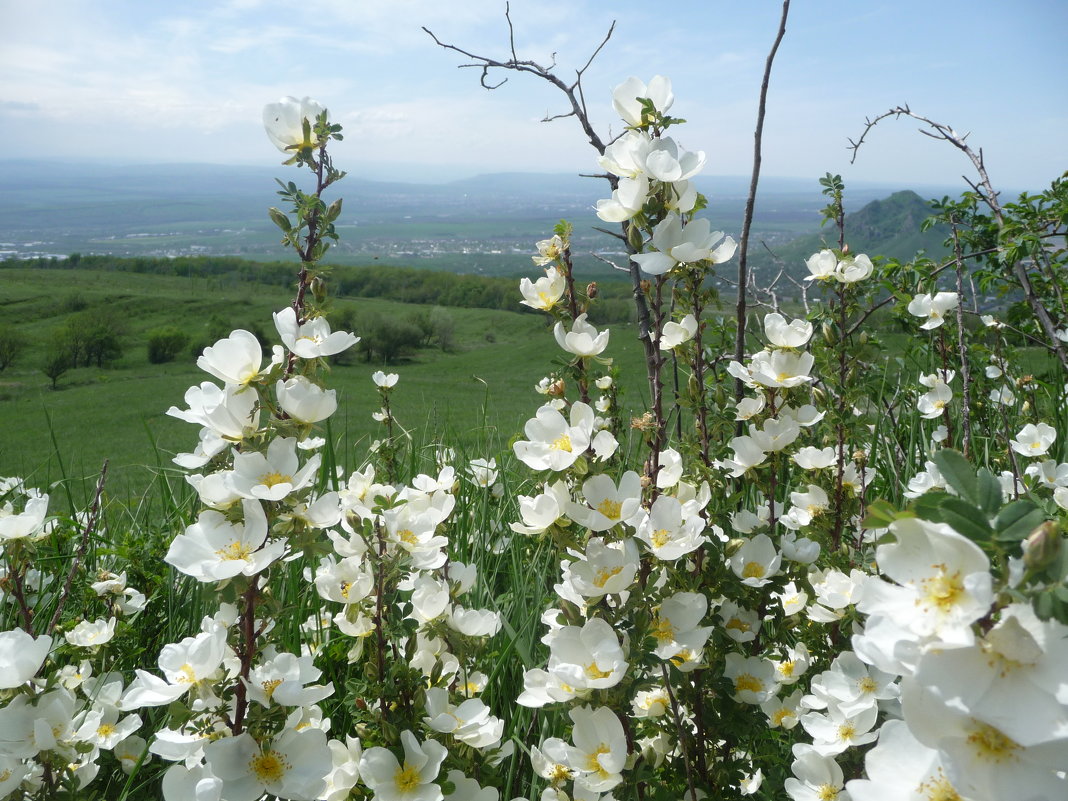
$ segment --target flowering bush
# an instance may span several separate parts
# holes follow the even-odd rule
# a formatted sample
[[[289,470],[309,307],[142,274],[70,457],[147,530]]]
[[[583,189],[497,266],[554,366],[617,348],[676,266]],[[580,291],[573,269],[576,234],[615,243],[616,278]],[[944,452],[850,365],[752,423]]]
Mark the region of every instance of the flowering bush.
[[[268,134],[293,165],[314,175],[314,191],[281,182],[284,209],[269,214],[300,261],[293,304],[273,315],[278,343],[267,354],[254,334],[239,329],[205,349],[196,364],[209,375],[167,413],[200,428],[193,448],[176,457],[198,504],[157,555],[173,570],[156,587],[134,588],[100,535],[103,476],[89,510],[69,520],[49,516],[50,497],[12,478],[0,481],[0,539],[3,561],[0,656],[0,797],[29,798],[104,797],[253,801],[260,798],[399,801],[497,801],[502,795],[556,801],[638,798],[949,799],[1054,799],[1068,795],[1068,591],[1068,555],[1060,522],[1068,505],[1068,472],[1053,410],[1066,391],[1015,378],[1004,326],[991,317],[981,331],[966,330],[961,293],[937,290],[931,276],[883,265],[846,247],[841,179],[823,179],[840,245],[809,257],[804,309],[768,308],[743,360],[719,352],[743,321],[715,320],[714,270],[734,257],[737,245],[698,215],[708,202],[691,181],[708,159],[674,142],[671,83],[659,76],[617,86],[612,102],[627,129],[600,156],[614,189],[596,208],[602,221],[619,224],[636,283],[650,403],[626,425],[611,357],[614,333],[590,323],[597,285],[578,286],[567,223],[535,247],[542,276],[520,281],[520,302],[549,316],[561,366],[536,386],[546,398],[505,453],[478,455],[459,466],[447,447],[424,473],[390,404],[404,377],[374,373],[381,437],[347,470],[327,425],[339,402],[326,380],[328,360],[359,341],[327,323],[328,290],[319,262],[335,239],[341,199],[327,204],[323,193],[342,177],[327,152],[342,130],[315,101],[287,98],[263,112]],[[908,360],[896,374],[875,369],[889,349],[864,323],[892,299],[909,333]],[[186,621],[147,651],[136,629],[175,591],[192,604]],[[928,283],[927,292],[905,291],[904,274]],[[987,454],[978,470],[956,448],[975,453]]]

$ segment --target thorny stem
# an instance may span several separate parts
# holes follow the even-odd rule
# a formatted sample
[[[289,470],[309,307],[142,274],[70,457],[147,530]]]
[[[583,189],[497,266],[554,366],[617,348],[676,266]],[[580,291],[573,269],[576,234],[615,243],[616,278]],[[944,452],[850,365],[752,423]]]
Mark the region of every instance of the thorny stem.
[[[107,474],[108,460],[104,459],[96,487],[93,500],[77,552],[68,572],[57,606],[46,630],[46,634],[51,635],[58,624],[63,610],[70,595],[74,577],[84,559],[90,537],[96,528],[99,515],[102,494]]]
[[[580,315],[574,279],[570,245],[568,245],[561,254],[560,264],[563,268],[566,288],[566,296],[568,301],[572,324]],[[577,359],[576,376],[580,394],[580,400],[584,403],[589,404],[589,398],[586,362],[584,356]]]
[[[385,587],[385,567],[386,543],[381,523],[375,525],[378,544],[378,558],[376,568],[376,604],[374,617],[377,652],[377,675],[380,692],[379,704],[381,713],[384,719],[387,711],[387,703],[384,677],[386,644],[383,626],[385,613],[384,601]]]
[[[654,435],[650,443],[651,452],[649,457],[647,475],[650,480],[651,500],[655,500],[658,494],[656,480],[659,469],[660,452],[663,450],[666,438],[666,423],[663,410],[663,388],[662,369],[665,359],[658,347],[663,328],[662,292],[667,276],[661,275],[655,278],[653,306],[655,341],[650,337],[649,341],[652,346],[652,358],[649,363],[652,397],[652,408],[655,428]]]
[[[692,760],[688,747],[686,733],[681,717],[678,703],[671,687],[669,674],[666,663],[662,662],[661,669],[665,688],[668,695],[676,728],[678,732],[678,739],[682,751],[687,780],[688,793],[691,801],[698,801],[693,774]]]
[[[961,365],[963,389],[962,406],[962,453],[967,460],[970,456],[971,446],[971,409],[970,405],[971,385],[971,374],[967,348],[965,340],[963,278],[964,266],[961,254],[961,246],[959,238],[959,232],[955,220],[952,220],[952,230],[956,263],[955,267],[958,299],[957,310],[957,336],[958,353]]]
[[[16,600],[22,619],[22,628],[27,634],[33,635],[33,612],[29,607],[25,597],[25,592],[23,582],[28,565],[24,560],[21,564],[14,568],[12,572],[12,587],[11,591]]]
[[[240,659],[240,673],[235,689],[235,708],[234,719],[231,729],[233,735],[241,734],[247,709],[247,690],[246,683],[251,672],[252,663],[257,652],[255,622],[259,575],[253,575],[249,586],[243,596],[244,602],[241,614],[240,629],[242,641]]]
[[[702,337],[704,327],[702,319],[704,305],[701,295],[701,277],[691,272],[689,275],[688,288],[691,298],[694,316],[697,322],[697,328],[694,338],[695,356],[691,366],[698,394],[694,401],[697,430],[700,442],[700,452],[702,460],[706,466],[711,467],[707,416],[704,349]]]
[[[308,275],[308,265],[314,263],[312,256],[319,237],[318,225],[319,209],[317,204],[307,221],[308,231],[304,248],[297,248],[301,261],[298,277],[297,293],[292,304],[298,326],[306,322],[305,313],[305,296],[309,284]],[[316,181],[315,199],[320,200],[322,192],[329,182],[324,176],[324,169],[326,157],[326,141],[319,146],[319,157],[315,163]],[[283,379],[289,378],[295,368],[298,356],[291,352],[286,363]]]
[[[832,533],[833,546],[836,550],[840,547],[844,516],[843,504],[844,500],[845,442],[846,387],[847,365],[846,339],[845,335],[847,318],[846,291],[844,285],[839,283],[837,289],[837,295],[839,318],[837,347],[839,362],[836,432],[836,468],[834,504],[835,512]],[[844,228],[840,214],[840,242],[844,237]]]
[[[949,347],[946,339],[944,327],[940,327],[939,331],[938,348],[941,360],[941,380],[945,381],[949,372],[949,364],[948,355]],[[947,442],[952,443],[955,441],[954,434],[954,428],[949,413],[945,414],[945,423],[947,431]]]

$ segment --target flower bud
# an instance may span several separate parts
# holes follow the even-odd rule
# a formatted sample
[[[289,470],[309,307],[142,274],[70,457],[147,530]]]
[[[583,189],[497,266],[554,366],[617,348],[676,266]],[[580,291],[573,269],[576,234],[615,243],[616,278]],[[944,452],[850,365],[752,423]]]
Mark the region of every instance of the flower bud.
[[[1023,560],[1026,567],[1032,570],[1040,570],[1050,565],[1058,557],[1062,544],[1062,537],[1058,529],[1058,525],[1053,521],[1046,521],[1031,532],[1023,543]]]
[[[700,385],[695,375],[691,374],[687,382],[687,392],[689,397],[695,401],[700,398]]]
[[[724,548],[723,552],[725,556],[730,557],[742,547],[746,543],[746,539],[734,538],[728,541]]]
[[[641,230],[638,226],[632,223],[627,230],[627,239],[628,245],[632,248],[635,253],[641,253],[644,242]]]
[[[821,334],[824,340],[827,344],[832,345],[837,341],[837,333],[833,324],[826,320],[821,327]]]
[[[317,276],[312,279],[310,286],[313,296],[318,304],[324,303],[327,297],[327,289],[326,284],[321,277]]]
[[[843,257],[848,255],[850,251],[850,249],[848,243],[844,244],[843,243],[842,251],[842,255]]]
[[[563,379],[558,379],[551,383],[546,394],[552,397],[564,397],[566,386]]]
[[[269,215],[272,221],[284,232],[288,233],[292,227],[291,223],[287,216],[277,208],[271,207],[269,210]]]
[[[595,299],[598,295],[598,287],[596,282],[592,282],[587,285],[586,294],[589,299]]]
[[[651,283],[647,280],[643,279],[640,284],[641,291],[645,294],[649,294],[651,287]]]

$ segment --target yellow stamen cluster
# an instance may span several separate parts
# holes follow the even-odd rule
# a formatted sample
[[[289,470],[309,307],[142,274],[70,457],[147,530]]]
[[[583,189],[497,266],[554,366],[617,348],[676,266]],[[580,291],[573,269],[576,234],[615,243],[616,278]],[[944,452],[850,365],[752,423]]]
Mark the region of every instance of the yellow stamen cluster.
[[[227,546],[214,552],[223,561],[248,560],[251,555],[252,551],[251,547],[246,543],[235,541]]]
[[[610,520],[619,520],[621,512],[621,502],[606,498],[596,507],[597,511]]]
[[[407,792],[416,788],[420,783],[420,777],[417,769],[406,764],[403,768],[399,768],[395,775],[394,780],[397,790],[401,792]]]
[[[260,483],[265,486],[269,487],[273,487],[279,484],[292,482],[292,476],[282,474],[278,472],[272,472],[260,476]]]
[[[759,692],[763,691],[764,687],[761,680],[747,673],[742,673],[734,679],[735,690],[738,692],[745,691]]]
[[[1016,760],[1016,752],[1021,748],[1018,744],[997,729],[987,724],[976,721],[972,733],[968,736],[967,741],[979,758],[985,761],[1000,764],[1011,761]]]
[[[569,435],[564,434],[557,438],[549,445],[552,450],[557,450],[569,452],[572,452],[572,444]]]
[[[270,750],[257,755],[250,760],[249,765],[250,770],[262,783],[277,783],[284,777],[287,771],[291,766],[283,756],[274,750]]]
[[[765,567],[758,562],[752,561],[745,564],[742,573],[743,578],[762,578],[765,574]]]

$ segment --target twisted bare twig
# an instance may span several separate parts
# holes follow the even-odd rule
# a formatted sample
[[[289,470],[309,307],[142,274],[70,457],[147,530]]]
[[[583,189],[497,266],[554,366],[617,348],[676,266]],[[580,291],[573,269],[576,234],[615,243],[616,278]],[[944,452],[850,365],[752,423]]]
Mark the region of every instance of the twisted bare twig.
[[[893,108],[873,118],[865,120],[865,129],[857,140],[849,140],[853,153],[851,163],[855,162],[858,152],[869,132],[883,120],[892,117],[896,119],[905,116],[922,122],[932,130],[920,129],[920,133],[935,139],[947,142],[964,153],[972,163],[980,179],[977,183],[965,176],[961,177],[992,211],[1000,230],[1004,228],[1005,220],[998,193],[994,189],[985,166],[982,149],[974,150],[966,143],[969,133],[961,134],[948,125],[934,121],[912,111],[907,104]],[[1048,340],[1045,346],[1057,356],[1064,369],[1068,371],[1068,353],[1056,335],[1056,328],[1045,306],[1034,290],[1027,269],[1021,260],[1016,260],[1010,267],[1026,299]]]

